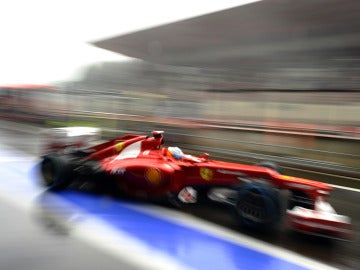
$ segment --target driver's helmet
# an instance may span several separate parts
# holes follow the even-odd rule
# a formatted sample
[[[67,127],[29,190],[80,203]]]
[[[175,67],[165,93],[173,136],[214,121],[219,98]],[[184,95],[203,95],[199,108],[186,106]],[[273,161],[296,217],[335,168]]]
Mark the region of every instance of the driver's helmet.
[[[181,160],[183,158],[183,154],[182,150],[178,147],[168,147],[168,152],[170,155],[171,156],[178,160]]]

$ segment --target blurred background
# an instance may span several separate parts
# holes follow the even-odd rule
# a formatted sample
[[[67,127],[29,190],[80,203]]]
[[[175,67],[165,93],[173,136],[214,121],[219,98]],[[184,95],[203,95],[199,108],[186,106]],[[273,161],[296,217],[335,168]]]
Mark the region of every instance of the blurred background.
[[[2,1],[0,58],[0,117],[5,120],[43,128],[65,126],[94,126],[102,128],[104,139],[131,132],[146,133],[156,129],[165,129],[168,144],[174,144],[193,151],[206,151],[215,157],[251,163],[255,160],[270,159],[297,170],[296,174],[305,169],[335,173],[338,177],[319,177],[324,181],[359,187],[360,135],[360,20],[360,3],[356,1],[321,0],[296,2],[283,0],[251,1],[227,1],[223,3],[168,1],[132,1],[128,3],[116,1],[51,1]]]
[[[292,253],[285,258],[298,254],[343,269],[356,269],[360,262],[358,229],[360,225],[360,19],[360,0],[324,0],[233,0],[221,1],[135,0],[129,1],[101,0],[1,0],[0,5],[0,172],[0,212],[3,219],[0,231],[2,241],[0,263],[6,269],[62,269],[68,265],[80,269],[138,269],[124,257],[145,264],[138,268],[149,269],[147,264],[157,260],[149,252],[145,259],[122,242],[117,246],[127,248],[119,259],[97,249],[108,242],[115,246],[109,239],[96,241],[91,237],[108,235],[96,227],[84,233],[85,243],[77,241],[80,236],[64,237],[52,231],[64,234],[63,223],[69,220],[86,227],[87,216],[83,217],[72,207],[64,207],[38,186],[36,164],[47,137],[42,135],[50,128],[69,126],[87,126],[101,128],[102,141],[128,133],[150,134],[154,130],[165,130],[165,146],[177,146],[191,154],[209,153],[211,158],[252,164],[262,160],[274,161],[280,164],[286,174],[327,182],[335,186],[329,201],[339,213],[351,217],[356,233],[354,241],[345,242],[294,234],[284,228],[277,234],[266,236],[242,231],[224,211],[214,211],[213,205],[185,210],[197,219],[187,223],[192,224],[202,219],[219,226],[219,231],[231,230],[231,241],[245,235],[270,245],[269,250],[277,246]],[[215,254],[212,259],[227,263],[222,269],[238,269],[237,261],[247,257],[257,260],[254,256],[241,256],[227,246],[212,244],[176,228],[169,222],[179,242],[167,239],[173,232],[148,230],[152,242],[146,249],[158,251],[160,246],[168,247],[179,258],[199,258],[200,270],[207,253]],[[87,212],[92,206],[122,208],[121,203],[102,197],[91,197],[91,207],[87,205],[90,197],[78,194],[74,198]],[[122,222],[137,221],[137,209],[132,219],[118,211],[116,216],[107,212],[96,214],[96,218],[113,217]],[[144,233],[144,221],[120,228],[139,228]],[[59,198],[71,201],[71,193],[64,192]],[[182,222],[186,221],[184,212],[178,211]],[[271,259],[271,266],[282,268]],[[86,233],[96,248],[91,248]],[[163,264],[159,269],[169,269],[168,264]],[[167,220],[169,213],[160,211]],[[33,213],[34,204],[40,214]],[[311,269],[324,269],[313,265]]]

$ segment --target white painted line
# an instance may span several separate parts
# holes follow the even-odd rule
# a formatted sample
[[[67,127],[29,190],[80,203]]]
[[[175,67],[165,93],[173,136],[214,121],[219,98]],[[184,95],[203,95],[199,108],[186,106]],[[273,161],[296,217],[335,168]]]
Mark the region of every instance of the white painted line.
[[[348,187],[336,185],[330,185],[333,187],[337,189],[341,189],[355,192],[360,192],[360,189]]]
[[[286,166],[282,166],[285,168],[289,168],[297,171],[308,172],[312,172],[323,175],[330,176],[340,177],[346,179],[355,180],[356,182],[356,180],[360,181],[360,179],[355,177],[346,176],[338,175],[337,174],[321,172],[313,170],[307,169],[303,169],[292,167]]]
[[[143,269],[164,270],[172,269],[175,270],[187,270],[191,268],[178,261],[175,260],[169,256],[138,240],[122,231],[116,230],[101,220],[95,218],[91,218],[83,222],[76,224],[70,234],[92,245],[102,249],[124,261],[130,263]]]

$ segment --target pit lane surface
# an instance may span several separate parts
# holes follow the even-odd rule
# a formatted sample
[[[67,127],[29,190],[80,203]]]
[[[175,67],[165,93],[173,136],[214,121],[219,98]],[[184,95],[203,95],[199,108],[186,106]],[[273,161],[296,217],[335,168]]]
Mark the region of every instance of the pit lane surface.
[[[203,269],[204,265],[208,269],[246,269],[250,268],[263,269],[317,269],[322,268],[333,269],[327,266],[289,252],[255,241],[248,237],[230,233],[224,235],[224,229],[218,230],[212,226],[208,229],[202,222],[197,223],[195,219],[183,214],[177,216],[174,212],[155,208],[105,197],[67,190],[56,194],[46,192],[37,185],[36,172],[33,168],[35,163],[31,157],[21,155],[2,145],[0,156],[5,157],[0,167],[0,174],[11,181],[4,181],[0,183],[0,193],[2,199],[28,210],[32,209],[37,219],[47,226],[53,227],[60,234],[69,234],[69,240],[81,240],[95,246],[129,264],[146,269]],[[36,257],[29,246],[20,244],[21,248],[13,251],[13,240],[22,235],[16,232],[18,227],[9,225],[9,229],[4,234],[7,238],[7,250],[13,256],[7,256],[2,260],[4,265],[8,268],[18,269],[20,261],[26,262],[26,258],[30,258],[33,263],[25,268],[36,269],[38,264],[45,268],[51,263],[46,258],[56,257],[59,265],[72,247],[64,252],[61,251],[62,245],[54,249],[58,251],[54,254],[47,249],[44,255]],[[33,232],[28,234],[29,226],[24,226],[22,233],[31,238],[39,239],[36,235],[36,228],[29,230]],[[83,264],[87,265],[85,252],[76,257]],[[102,260],[91,257],[97,264]],[[22,224],[15,220],[12,224]],[[50,247],[53,242],[49,239]],[[40,243],[39,247],[44,248]]]
[[[323,262],[342,269],[356,269],[360,262],[359,241],[357,237],[354,242],[347,242],[327,240],[290,233],[284,229],[275,235],[269,236],[246,232],[245,233],[256,239],[261,240]],[[229,238],[241,238],[244,232],[238,229],[231,215],[216,205],[209,207],[195,207],[184,210],[189,214],[222,226],[224,232],[230,233]],[[334,192],[332,198],[332,203],[338,212],[344,214],[351,216],[356,227],[358,228],[360,219],[359,214],[359,192],[340,189]],[[38,146],[38,138],[30,135],[30,134],[17,131],[15,132],[8,129],[1,129],[1,135],[0,144],[10,146],[25,152],[25,156],[37,154]],[[21,230],[28,231],[32,235],[40,235],[36,239],[52,237],[38,229],[31,229],[32,226],[30,221],[26,221],[21,215],[11,214],[16,212],[9,206],[4,205],[1,209],[5,216],[10,215],[6,228],[11,228],[11,234],[16,227],[12,229],[11,224],[24,224],[27,226],[21,226]],[[89,205],[94,205],[95,202],[99,202],[100,198],[87,195],[82,195],[71,193],[66,193],[63,198],[80,207],[90,207],[94,213],[98,213],[98,209],[91,208]],[[109,256],[101,252],[94,255],[92,248],[87,246],[80,248],[81,252],[75,258],[90,267],[87,269],[92,269],[94,265],[91,262],[99,257],[103,259]],[[185,229],[178,236],[178,241],[183,237],[182,246],[185,252],[190,247],[194,247],[199,241],[187,242],[186,239],[194,239],[192,232]],[[136,267],[128,268],[132,265],[121,260],[121,267],[114,258],[110,256],[112,258],[106,260],[107,269],[112,269],[110,265],[118,265],[118,268],[125,269],[132,269]],[[192,249],[197,256],[192,257],[208,258],[215,249],[204,249],[203,245],[202,248]],[[221,258],[231,258],[236,262],[237,254],[244,254],[238,251],[231,255],[229,255],[233,249],[223,250]],[[68,260],[69,253],[63,251],[61,243],[55,250],[58,255],[64,256],[64,260]],[[20,170],[26,170],[19,160],[19,156],[15,156],[13,160]],[[166,209],[159,210],[156,206],[156,213],[170,216],[172,212]],[[110,216],[123,215],[125,212],[110,212],[102,216]],[[182,227],[177,227],[172,224],[172,234],[179,231]],[[141,211],[148,210],[153,212],[153,208],[145,206],[140,207]],[[154,232],[154,238],[149,238],[148,242],[153,242],[159,240]],[[154,244],[162,248],[166,243],[160,241]],[[188,215],[179,213],[181,220],[187,219]],[[303,269],[301,267],[291,264],[286,267]],[[120,208],[117,201],[109,201],[113,204],[117,205],[116,209]],[[50,251],[45,247],[46,252],[36,251],[42,254],[46,254]],[[74,240],[68,240],[68,242],[75,241],[77,245],[84,245]],[[316,267],[312,267],[307,264],[304,267],[315,268],[319,269],[319,265]],[[219,246],[219,241],[225,241],[216,239],[215,244]],[[275,263],[274,266],[277,270],[280,265]],[[7,162],[11,161],[11,157],[6,157]],[[3,231],[1,233],[5,235],[12,235]],[[258,261],[264,261],[260,257],[256,257]],[[27,268],[25,267],[13,267],[13,269]],[[155,222],[155,229],[160,224]],[[63,239],[59,239],[60,243],[66,241]],[[74,253],[70,256],[75,256],[76,252],[76,247]],[[43,259],[48,257],[47,256],[39,256]],[[196,222],[192,219],[190,219],[192,224]],[[14,245],[21,245],[21,241]],[[43,249],[39,243],[39,250]],[[85,254],[93,254],[90,256],[85,256]],[[36,253],[34,248],[32,255]],[[91,256],[91,259],[83,259]],[[152,217],[146,216],[147,220]],[[259,264],[257,269],[262,268]],[[52,227],[57,227],[56,223]],[[128,208],[125,207],[126,212]]]

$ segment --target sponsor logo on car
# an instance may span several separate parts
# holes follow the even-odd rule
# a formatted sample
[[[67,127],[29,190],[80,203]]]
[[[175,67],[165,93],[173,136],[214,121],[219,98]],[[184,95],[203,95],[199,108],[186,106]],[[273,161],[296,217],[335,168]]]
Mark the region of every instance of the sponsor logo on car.
[[[207,168],[200,168],[200,174],[201,178],[207,181],[208,181],[212,180],[213,176],[213,171],[211,169]]]
[[[161,172],[158,169],[154,168],[149,168],[145,170],[145,177],[151,184],[155,185],[159,184],[162,178]]]
[[[124,142],[119,142],[121,143],[117,143],[115,146],[116,151],[120,152],[123,148],[124,146]]]
[[[113,168],[110,172],[110,174],[125,175],[123,174],[127,171],[126,170],[125,168]]]

